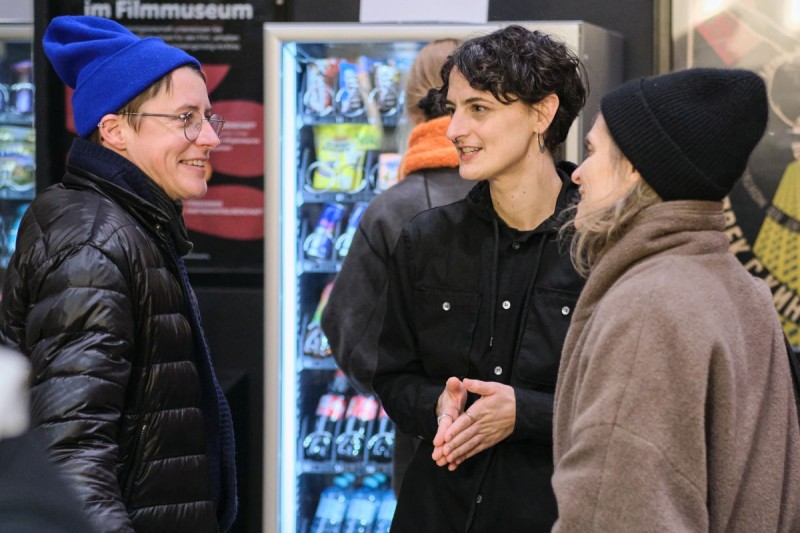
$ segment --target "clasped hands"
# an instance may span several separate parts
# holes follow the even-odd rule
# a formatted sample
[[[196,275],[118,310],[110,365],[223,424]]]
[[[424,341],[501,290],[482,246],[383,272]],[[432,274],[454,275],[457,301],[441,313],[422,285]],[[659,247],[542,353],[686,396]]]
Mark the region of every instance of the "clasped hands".
[[[438,466],[447,466],[449,471],[453,471],[467,459],[496,444],[510,435],[514,429],[516,410],[514,389],[510,386],[495,382],[488,382],[466,378],[462,380],[452,377],[447,380],[445,388],[437,401],[436,409],[438,428],[433,441],[434,448],[432,458]],[[464,410],[469,391],[481,397],[471,405],[468,412]]]

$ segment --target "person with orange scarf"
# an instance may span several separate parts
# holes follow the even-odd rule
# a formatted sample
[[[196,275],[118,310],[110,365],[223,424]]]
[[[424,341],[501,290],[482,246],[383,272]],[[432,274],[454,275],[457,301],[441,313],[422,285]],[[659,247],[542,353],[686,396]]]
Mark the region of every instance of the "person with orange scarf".
[[[451,119],[438,100],[438,89],[441,84],[440,70],[447,58],[461,43],[455,39],[446,39],[430,43],[421,49],[410,69],[406,86],[406,107],[409,119],[414,125],[409,137],[407,150],[400,164],[397,183],[372,201],[363,215],[347,256],[337,277],[322,317],[322,328],[330,343],[336,362],[360,391],[371,392],[371,380],[377,361],[377,341],[383,322],[388,261],[404,225],[419,212],[464,198],[474,184],[460,178],[457,150],[445,135]],[[418,442],[417,438],[396,433],[392,482],[393,489],[398,493],[406,466],[413,456]]]

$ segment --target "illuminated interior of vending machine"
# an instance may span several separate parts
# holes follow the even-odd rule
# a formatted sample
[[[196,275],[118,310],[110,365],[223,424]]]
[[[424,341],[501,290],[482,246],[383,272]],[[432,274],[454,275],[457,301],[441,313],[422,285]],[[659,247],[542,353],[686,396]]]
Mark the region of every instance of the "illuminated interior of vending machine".
[[[282,533],[358,531],[384,531],[390,523],[396,501],[391,486],[394,428],[376,398],[355,390],[337,370],[334,352],[320,325],[322,313],[366,206],[396,182],[398,164],[411,127],[403,109],[406,72],[424,43],[443,38],[467,38],[496,29],[502,25],[445,25],[333,24],[277,23],[264,25],[265,101],[265,264],[264,269],[265,409],[264,492],[276,496],[264,499],[264,523]],[[567,160],[581,160],[582,141],[599,106],[599,95],[622,76],[619,68],[606,59],[620,56],[620,39],[595,26],[579,23],[529,23],[529,27],[558,35],[588,59],[593,98],[587,105],[589,120],[579,117],[562,147]]]
[[[30,25],[0,23],[0,282],[15,248],[17,232],[22,217],[35,194],[35,171],[34,86],[32,82],[32,29]]]
[[[326,531],[349,522],[371,528],[376,523],[378,511],[389,489],[394,432],[376,397],[353,390],[344,374],[338,370],[320,323],[321,314],[361,218],[371,199],[394,182],[398,152],[399,129],[403,122],[403,79],[420,43],[389,43],[369,46],[349,43],[310,43],[294,46],[295,109],[296,121],[292,172],[296,185],[296,288],[298,345],[296,454],[297,468],[296,531]]]

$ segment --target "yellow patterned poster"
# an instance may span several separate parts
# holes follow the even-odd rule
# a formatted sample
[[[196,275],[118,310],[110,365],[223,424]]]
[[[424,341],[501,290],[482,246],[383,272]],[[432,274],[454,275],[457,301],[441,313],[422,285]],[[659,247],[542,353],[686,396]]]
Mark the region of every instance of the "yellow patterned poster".
[[[795,0],[672,0],[672,55],[674,70],[690,67],[719,67],[748,69],[760,74],[767,84],[770,112],[767,132],[750,159],[747,170],[725,203],[730,249],[751,273],[764,279],[772,290],[774,302],[792,345],[800,346],[800,3]]]

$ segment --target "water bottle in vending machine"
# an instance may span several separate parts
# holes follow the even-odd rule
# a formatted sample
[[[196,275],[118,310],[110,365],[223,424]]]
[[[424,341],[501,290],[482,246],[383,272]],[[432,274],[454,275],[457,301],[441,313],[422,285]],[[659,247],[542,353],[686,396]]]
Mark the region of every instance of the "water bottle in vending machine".
[[[345,516],[349,501],[350,487],[353,478],[346,475],[339,475],[333,478],[333,483],[322,491],[315,513],[309,533],[340,533]]]
[[[342,533],[371,533],[376,520],[380,504],[380,499],[381,491],[380,486],[382,483],[381,477],[373,475],[363,478],[361,485],[353,491],[348,504]]]
[[[378,514],[373,533],[389,533],[397,503],[394,491],[390,488],[384,490],[379,509]]]

